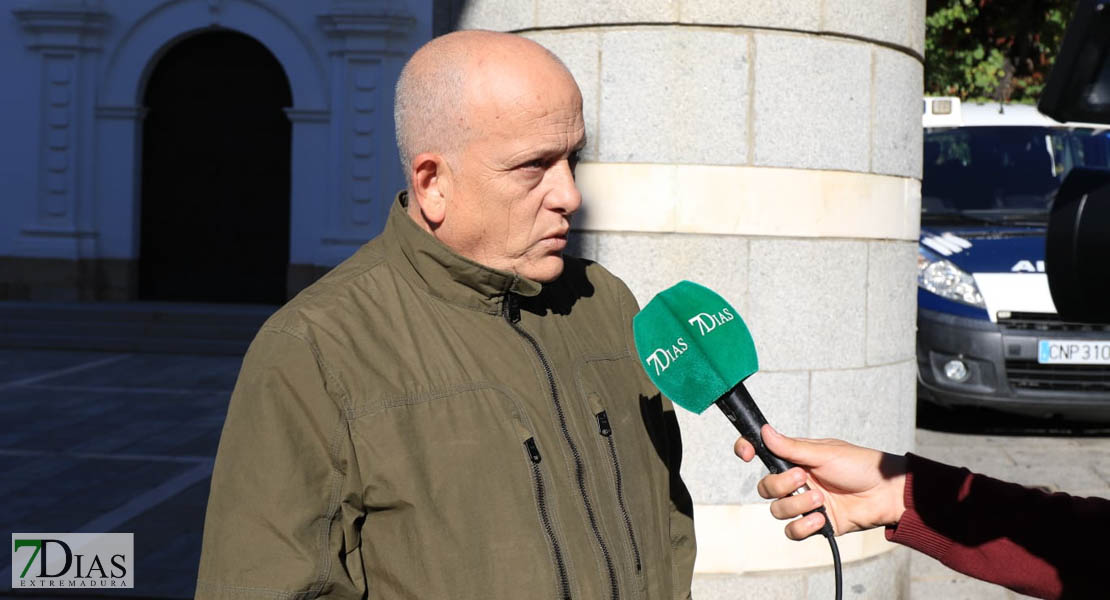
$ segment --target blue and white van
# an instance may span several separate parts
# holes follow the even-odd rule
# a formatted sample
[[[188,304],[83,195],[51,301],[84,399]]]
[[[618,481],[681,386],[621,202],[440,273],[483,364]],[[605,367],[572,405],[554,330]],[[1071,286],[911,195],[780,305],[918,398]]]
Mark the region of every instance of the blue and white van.
[[[919,398],[946,406],[973,405],[1036,416],[1059,416],[1069,420],[1110,421],[1110,326],[1062,321],[1055,312],[1045,272],[1044,249],[1048,210],[1057,189],[1071,168],[1078,166],[1110,168],[1110,130],[1104,125],[1062,124],[1038,113],[1033,106],[961,104],[957,98],[926,98],[924,105],[924,154],[921,233],[918,250],[918,334]]]

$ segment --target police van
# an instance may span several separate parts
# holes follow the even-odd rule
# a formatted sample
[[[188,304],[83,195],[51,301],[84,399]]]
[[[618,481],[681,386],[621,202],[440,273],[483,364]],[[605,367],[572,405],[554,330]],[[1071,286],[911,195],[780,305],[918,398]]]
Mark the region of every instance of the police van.
[[[1064,321],[1055,312],[1045,272],[1044,250],[1048,211],[1057,188],[1072,167],[1110,168],[1110,130],[1104,125],[1059,123],[1037,112],[1034,106],[962,103],[956,98],[925,98],[921,228],[918,250],[918,318],[917,351],[920,399],[945,406],[978,406],[1037,416],[1055,416],[1074,421],[1110,421],[1110,326]]]

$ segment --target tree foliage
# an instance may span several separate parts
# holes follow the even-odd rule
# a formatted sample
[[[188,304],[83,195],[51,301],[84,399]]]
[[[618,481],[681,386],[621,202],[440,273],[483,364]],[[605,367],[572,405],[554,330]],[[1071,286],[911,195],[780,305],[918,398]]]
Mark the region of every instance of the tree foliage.
[[[927,0],[925,51],[925,94],[930,95],[957,96],[965,100],[1034,103],[1040,96],[1077,0]]]

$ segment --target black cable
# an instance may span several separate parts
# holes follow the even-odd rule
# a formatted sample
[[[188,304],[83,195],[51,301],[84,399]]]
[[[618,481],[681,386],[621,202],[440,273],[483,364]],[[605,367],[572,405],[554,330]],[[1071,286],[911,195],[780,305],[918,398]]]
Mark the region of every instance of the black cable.
[[[835,579],[835,596],[836,600],[842,600],[842,596],[843,578],[841,560],[835,537],[831,532],[822,531],[829,543],[832,554]]]
[[[834,530],[824,506],[821,506],[807,514],[818,512],[822,514],[825,521],[819,532],[828,540],[833,559],[833,563],[835,580],[835,596],[836,600],[842,600],[843,577],[841,560]]]
[[[841,560],[838,547],[835,538],[836,536],[830,519],[824,505],[803,514],[804,517],[814,513],[821,513],[824,518],[824,523],[818,532],[828,540],[833,558],[834,573],[835,579],[835,596],[836,600],[842,600],[842,596],[843,578]],[[808,490],[805,485],[794,492],[795,495]]]

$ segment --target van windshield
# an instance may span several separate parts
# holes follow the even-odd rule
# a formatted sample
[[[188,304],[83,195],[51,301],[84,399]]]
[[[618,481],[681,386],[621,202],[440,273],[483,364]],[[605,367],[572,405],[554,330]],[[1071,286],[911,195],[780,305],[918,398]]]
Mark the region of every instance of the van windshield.
[[[975,222],[1032,224],[1045,223],[1052,198],[1067,173],[1076,166],[1110,168],[1110,130],[1103,129],[1030,126],[979,126],[971,127],[925,129],[922,192],[922,221]]]

